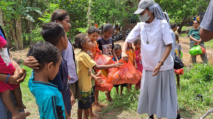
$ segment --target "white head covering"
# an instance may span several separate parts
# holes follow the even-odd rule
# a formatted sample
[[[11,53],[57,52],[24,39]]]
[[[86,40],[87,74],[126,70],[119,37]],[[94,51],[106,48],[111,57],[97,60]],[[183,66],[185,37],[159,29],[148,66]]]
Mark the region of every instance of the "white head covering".
[[[149,11],[153,13],[156,18],[161,20],[163,19],[167,20],[166,19],[164,15],[163,11],[159,5],[160,4],[155,3],[154,5],[148,7]]]

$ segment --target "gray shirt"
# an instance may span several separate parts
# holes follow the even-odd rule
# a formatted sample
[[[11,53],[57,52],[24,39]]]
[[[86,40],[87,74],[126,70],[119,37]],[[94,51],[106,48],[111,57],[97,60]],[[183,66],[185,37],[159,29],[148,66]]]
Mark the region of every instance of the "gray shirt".
[[[202,28],[209,31],[213,32],[213,0],[211,0],[208,7],[206,11],[203,19],[201,25]]]
[[[175,38],[175,34],[170,28],[170,30],[172,37],[173,41],[172,45],[172,49],[170,53],[173,59],[175,59],[175,45],[176,39]]]
[[[62,53],[62,57],[65,58],[63,59],[67,61],[68,71],[69,79],[68,83],[69,81],[69,84],[74,83],[78,80],[78,77],[76,71],[76,67],[75,62],[73,58],[73,48],[71,43],[69,41],[68,44],[67,49],[63,50]]]

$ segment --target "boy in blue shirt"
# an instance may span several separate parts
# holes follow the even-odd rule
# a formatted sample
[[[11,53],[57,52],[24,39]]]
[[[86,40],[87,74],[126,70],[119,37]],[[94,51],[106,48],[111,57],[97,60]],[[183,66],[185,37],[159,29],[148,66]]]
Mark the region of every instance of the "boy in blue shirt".
[[[61,58],[59,50],[51,44],[47,42],[43,42],[41,41],[31,46],[27,55],[35,57],[38,61],[39,65],[39,69],[34,70],[33,74],[30,79],[28,85],[31,92],[34,96],[36,98],[36,102],[39,108],[39,112],[40,116],[41,119],[65,119],[65,110],[64,105],[63,98],[56,85],[55,85],[49,82],[54,79],[58,72],[60,64],[61,64]]]
[[[66,119],[70,119],[71,106],[71,92],[69,88],[68,81],[68,72],[67,63],[61,56],[61,64],[59,67],[58,73],[52,81],[49,81],[52,83],[56,85],[57,85],[58,90],[62,93],[62,95],[65,107],[66,112],[65,110]],[[47,24],[43,25],[41,33],[42,36],[45,41],[50,43],[56,47],[60,52],[61,54],[62,50],[66,49],[68,44],[68,40],[65,32],[62,25],[57,23],[51,22],[49,23],[45,23]],[[40,67],[39,62],[39,60],[29,55],[28,58],[36,59],[37,63],[35,63],[37,67],[33,67],[27,63],[25,63],[25,65],[35,70],[39,68]]]

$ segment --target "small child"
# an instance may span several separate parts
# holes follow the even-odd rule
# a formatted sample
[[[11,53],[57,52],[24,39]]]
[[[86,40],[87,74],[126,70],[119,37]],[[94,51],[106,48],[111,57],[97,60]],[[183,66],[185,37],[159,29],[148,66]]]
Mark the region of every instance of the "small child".
[[[68,78],[68,74],[67,61],[62,58],[62,55],[61,58],[61,63],[59,68],[58,73],[53,80],[49,81],[55,85],[57,85],[58,90],[62,93],[62,95],[65,107],[65,111],[66,119],[70,119],[70,114],[72,106],[71,103],[71,90],[69,89]],[[64,29],[62,25],[58,23],[52,22],[51,22],[43,25],[41,33],[42,36],[45,41],[50,43],[54,45],[60,52],[61,54],[62,52],[62,50],[66,49],[68,45],[68,40]],[[31,56],[30,56],[27,57],[32,57],[34,60],[35,58]],[[39,65],[37,68],[38,68],[41,66]],[[40,61],[36,59],[38,62]],[[36,70],[36,68],[33,69]],[[26,66],[28,66],[27,64]],[[29,67],[31,67],[30,65]]]
[[[88,35],[92,43],[92,47],[90,51],[91,51],[93,55],[93,59],[95,57],[97,50],[98,48],[99,50],[98,45],[96,41],[98,38],[99,33],[100,33],[99,29],[96,28],[96,27],[92,27],[88,29]],[[100,104],[98,100],[99,92],[100,91],[96,90],[94,91],[95,97],[95,102],[93,104],[95,111],[101,111],[101,108],[105,108],[106,106],[102,104]],[[102,54],[102,51],[100,51],[100,54]]]
[[[135,58],[137,66],[137,68],[142,74],[143,69],[141,57],[141,41],[142,40],[138,39],[134,41],[135,52],[136,58]],[[140,89],[141,81],[141,79],[135,86],[136,91],[137,90]]]
[[[176,41],[175,46],[175,53],[180,59],[182,47],[181,46],[179,43],[179,38],[178,34],[175,34]],[[179,86],[180,81],[180,77],[177,73],[176,75],[177,79],[177,85]]]
[[[133,65],[133,67],[134,65],[136,69],[137,67],[136,60],[135,59],[136,57],[135,52],[132,46],[132,43],[128,43],[128,47],[127,48],[126,53],[128,56],[129,60]],[[128,90],[130,93],[131,89],[131,84],[128,84]]]
[[[102,52],[102,53],[111,57],[112,56],[114,57],[117,62],[118,60],[118,59],[116,55],[115,56],[114,43],[112,37],[114,27],[113,29],[113,26],[110,24],[109,23],[105,24],[105,25],[101,27],[101,32],[102,30],[101,35],[102,35],[101,38],[98,39],[97,42],[99,46],[99,48]],[[107,100],[111,102],[113,101],[110,94],[111,92],[112,91],[108,91],[105,93],[107,97]],[[103,73],[103,76],[104,74],[107,78],[108,76]]]
[[[82,97],[79,99],[78,100],[78,119],[82,119],[82,114],[83,110],[84,112],[88,110],[89,111],[89,115],[91,119],[95,119],[98,117],[94,117],[91,111],[87,109],[91,108],[91,93],[92,89],[91,78],[91,71],[90,69],[94,67],[94,68],[99,69],[106,69],[114,67],[117,67],[123,64],[118,62],[118,63],[110,65],[97,65],[90,57],[87,53],[91,48],[92,46],[92,44],[89,37],[85,34],[78,34],[75,39],[75,46],[81,49],[81,51],[78,58],[79,59],[77,64],[78,68],[79,85],[81,92]]]
[[[5,106],[12,114],[12,118],[16,119],[17,118],[24,118],[30,115],[30,113],[28,112],[19,112],[19,110],[22,110],[26,108],[23,104],[22,99],[22,94],[20,89],[20,85],[19,84],[17,85],[11,84],[8,82],[6,81],[9,79],[10,75],[13,75],[15,71],[15,69],[12,63],[11,63],[9,55],[7,51],[7,44],[6,40],[2,37],[0,35],[0,73],[4,74],[8,74],[7,78],[5,82],[4,81],[0,81],[0,95],[3,102]],[[15,107],[12,100],[10,92],[12,91],[14,97],[17,105]]]
[[[121,46],[122,45],[116,44],[114,49],[115,51],[115,53],[119,61],[121,59],[121,55],[122,49],[121,51]],[[118,90],[119,86],[121,86],[120,93],[120,95],[124,95],[122,94],[123,90],[123,87],[126,87],[128,85],[126,84],[122,84],[118,85],[114,85],[114,86],[116,89],[117,96],[119,93],[118,92],[119,88]],[[116,61],[115,57],[113,57],[113,61]]]
[[[61,63],[61,60],[60,51],[55,47],[51,44],[47,42],[43,42],[41,41],[31,46],[28,52],[27,56],[32,56],[38,60],[39,65],[39,69],[35,70],[34,71],[34,75],[32,75],[29,81],[28,85],[31,92],[33,94],[36,99],[36,104],[38,105],[39,109],[40,118],[43,119],[56,119],[54,118],[62,119],[66,119],[65,113],[65,109],[62,95],[59,90],[58,91],[57,85],[52,84],[50,81],[52,81],[56,76],[59,70],[59,67]]]

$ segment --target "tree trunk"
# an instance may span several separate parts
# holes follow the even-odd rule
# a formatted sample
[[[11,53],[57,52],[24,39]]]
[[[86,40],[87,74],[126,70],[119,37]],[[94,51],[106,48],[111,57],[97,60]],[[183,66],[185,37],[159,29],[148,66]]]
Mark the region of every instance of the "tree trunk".
[[[22,32],[21,22],[21,18],[18,19],[17,18],[15,22],[16,26],[16,34],[18,45],[18,49],[16,50],[23,50],[23,45]]]
[[[180,33],[184,24],[187,17],[188,16],[185,16],[182,21],[180,25],[179,24],[178,33]]]
[[[89,27],[93,26],[91,24],[90,14],[92,2],[92,0],[89,0],[89,5],[87,14],[88,22]]]
[[[9,21],[9,24],[12,32],[12,36],[15,44],[15,48],[18,49],[18,45],[19,47],[18,42],[16,36],[15,31],[12,25],[11,21]]]

